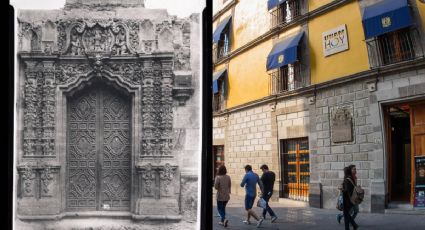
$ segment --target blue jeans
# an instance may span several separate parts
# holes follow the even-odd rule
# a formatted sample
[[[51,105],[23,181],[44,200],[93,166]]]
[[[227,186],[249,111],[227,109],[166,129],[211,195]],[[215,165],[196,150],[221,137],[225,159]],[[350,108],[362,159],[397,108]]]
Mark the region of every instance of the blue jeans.
[[[268,203],[269,203],[269,199],[271,198],[272,194],[272,192],[270,192],[266,193],[263,197],[263,199],[267,202],[266,207],[267,208],[263,209],[263,214],[262,214],[265,219],[267,212],[273,217],[276,216],[272,209],[271,208]]]
[[[221,218],[221,222],[223,222],[225,219],[225,209],[228,202],[229,201],[217,201],[217,209]]]

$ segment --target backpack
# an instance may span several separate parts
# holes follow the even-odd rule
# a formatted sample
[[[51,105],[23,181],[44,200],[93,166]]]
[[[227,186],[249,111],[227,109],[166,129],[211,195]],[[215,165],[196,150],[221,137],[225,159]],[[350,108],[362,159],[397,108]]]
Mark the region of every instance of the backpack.
[[[359,204],[363,201],[364,197],[364,191],[360,186],[356,186],[353,181],[349,178],[347,178],[353,185],[354,187],[352,195],[350,196],[350,200],[352,204]]]

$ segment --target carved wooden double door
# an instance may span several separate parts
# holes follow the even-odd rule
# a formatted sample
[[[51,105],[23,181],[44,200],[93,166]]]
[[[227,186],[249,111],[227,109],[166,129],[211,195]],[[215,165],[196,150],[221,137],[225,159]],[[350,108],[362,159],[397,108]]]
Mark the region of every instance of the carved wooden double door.
[[[67,210],[72,211],[99,210],[129,210],[130,206],[131,174],[130,170],[131,160],[131,139],[130,134],[131,98],[121,94],[111,87],[98,83],[88,87],[68,98],[67,167]]]

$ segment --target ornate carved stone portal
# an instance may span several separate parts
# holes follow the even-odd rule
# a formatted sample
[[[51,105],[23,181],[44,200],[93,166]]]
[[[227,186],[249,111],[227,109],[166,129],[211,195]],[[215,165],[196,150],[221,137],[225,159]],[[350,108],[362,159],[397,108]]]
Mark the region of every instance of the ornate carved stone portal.
[[[44,13],[39,16],[34,10],[21,11],[18,16],[19,26],[19,64],[23,70],[19,74],[18,83],[21,88],[18,100],[22,102],[19,109],[18,124],[21,137],[17,142],[19,183],[18,194],[18,218],[25,219],[45,217],[55,218],[64,217],[63,213],[93,211],[106,213],[110,211],[129,211],[134,219],[179,219],[181,214],[180,197],[180,177],[181,169],[175,156],[178,149],[174,148],[176,136],[173,126],[177,118],[173,111],[185,107],[193,92],[190,56],[190,27],[198,23],[196,18],[177,19],[160,12],[153,12],[154,18],[114,14],[116,18],[110,18],[112,8],[86,15],[78,10],[79,1],[68,1],[66,10],[50,14]],[[129,0],[127,4],[142,7],[143,1]],[[86,5],[82,8],[96,6],[94,2]],[[140,8],[146,14],[149,10]],[[162,40],[162,34],[168,35]]]

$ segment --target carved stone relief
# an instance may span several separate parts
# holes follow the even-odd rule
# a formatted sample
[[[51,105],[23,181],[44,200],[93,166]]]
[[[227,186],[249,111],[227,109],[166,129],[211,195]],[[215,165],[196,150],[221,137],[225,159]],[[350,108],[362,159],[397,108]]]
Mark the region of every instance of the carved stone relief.
[[[332,109],[331,114],[331,131],[332,135],[331,139],[333,143],[349,142],[353,141],[353,114],[352,110],[353,110],[352,106],[345,106],[341,107],[337,107]]]
[[[41,165],[37,166],[24,165],[18,167],[18,171],[20,176],[21,185],[20,194],[21,197],[31,197],[36,199],[40,199],[44,197],[51,197],[54,191],[53,186],[55,185],[54,180],[55,182],[55,175],[58,171],[58,167],[56,166]]]
[[[34,183],[36,176],[35,172],[32,168],[28,167],[26,167],[22,169],[21,174],[21,196],[24,197],[34,197]]]
[[[45,66],[41,63],[27,62],[26,76],[25,83],[25,88],[24,92],[25,96],[24,115],[24,156],[55,156],[54,136],[55,130],[54,126],[55,112],[55,94],[54,71],[54,66],[50,63],[45,63]]]
[[[174,190],[173,191],[173,186],[171,185],[174,177],[174,172],[175,168],[171,167],[171,165],[167,163],[163,166],[165,167],[160,168],[160,174],[159,172],[161,184],[160,186],[161,188],[161,197],[164,197],[173,196]]]

